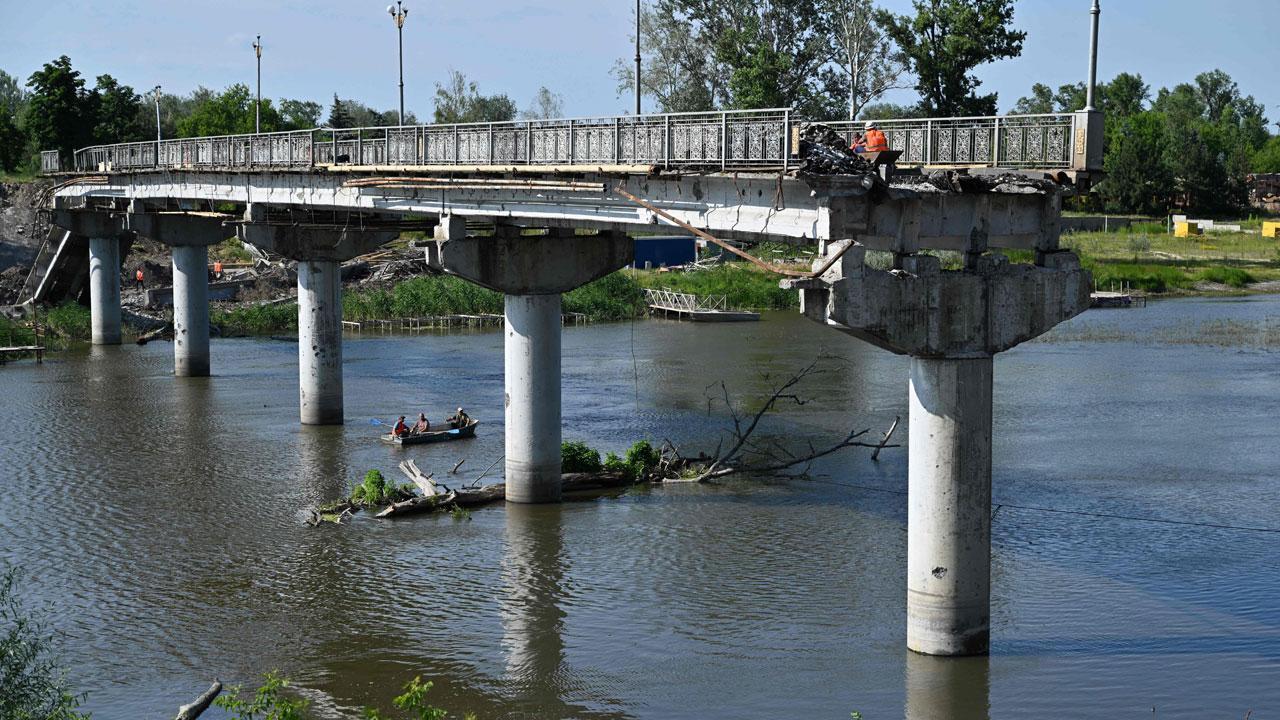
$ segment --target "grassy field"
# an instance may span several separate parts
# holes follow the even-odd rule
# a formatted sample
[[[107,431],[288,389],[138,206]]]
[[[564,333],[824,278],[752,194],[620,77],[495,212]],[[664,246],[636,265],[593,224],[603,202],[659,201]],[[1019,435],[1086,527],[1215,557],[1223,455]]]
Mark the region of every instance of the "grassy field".
[[[1076,233],[1063,235],[1062,245],[1080,254],[1083,264],[1093,272],[1097,289],[1126,286],[1152,293],[1191,293],[1205,291],[1205,283],[1214,283],[1245,291],[1253,284],[1280,280],[1280,241],[1249,233],[1211,233],[1189,238],[1177,238],[1158,229],[1138,225],[1118,232],[1104,233]]]

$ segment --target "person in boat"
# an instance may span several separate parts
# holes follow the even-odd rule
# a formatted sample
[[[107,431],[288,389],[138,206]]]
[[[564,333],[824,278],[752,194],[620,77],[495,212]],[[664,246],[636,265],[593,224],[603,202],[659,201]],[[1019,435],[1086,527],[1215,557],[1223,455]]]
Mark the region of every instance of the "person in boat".
[[[410,431],[413,434],[422,434],[430,431],[430,424],[424,413],[420,413],[416,422]]]
[[[405,422],[405,416],[400,416],[391,434],[396,437],[402,437],[409,434],[410,430],[408,425]]]
[[[456,413],[448,418],[448,421],[451,428],[461,428],[465,427],[469,424],[470,420],[469,416],[466,414],[462,407],[458,407]]]

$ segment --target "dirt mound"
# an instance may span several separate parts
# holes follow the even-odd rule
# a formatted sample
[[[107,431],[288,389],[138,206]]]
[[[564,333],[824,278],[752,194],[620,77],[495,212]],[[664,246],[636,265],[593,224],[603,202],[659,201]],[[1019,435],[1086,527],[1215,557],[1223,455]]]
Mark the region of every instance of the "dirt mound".
[[[20,265],[14,265],[0,272],[0,305],[9,305],[18,303],[18,297],[29,271],[27,267]]]

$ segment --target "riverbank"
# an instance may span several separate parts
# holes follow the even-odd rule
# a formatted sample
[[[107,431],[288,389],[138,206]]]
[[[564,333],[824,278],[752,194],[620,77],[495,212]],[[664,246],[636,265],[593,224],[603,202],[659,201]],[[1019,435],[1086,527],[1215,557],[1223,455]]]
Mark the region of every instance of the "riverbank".
[[[621,270],[563,295],[563,312],[584,316],[588,322],[603,322],[633,319],[645,316],[644,289],[665,288],[701,295],[725,295],[730,307],[756,310],[793,309],[799,306],[795,293],[778,288],[778,277],[737,262],[692,272]],[[360,322],[460,315],[501,315],[504,309],[503,295],[453,276],[431,275],[413,277],[385,287],[351,289],[343,293],[343,320]],[[213,305],[210,323],[224,335],[258,335],[294,331],[297,326],[297,306],[292,301],[251,305]]]
[[[1063,247],[1076,251],[1087,269],[1093,272],[1096,287],[1101,290],[1127,287],[1153,295],[1172,296],[1209,295],[1280,292],[1280,241],[1249,233],[1213,233],[1187,238],[1177,238],[1156,227],[1138,224],[1115,232],[1086,232],[1066,234],[1062,238]],[[1244,222],[1245,227],[1259,225],[1260,221]]]

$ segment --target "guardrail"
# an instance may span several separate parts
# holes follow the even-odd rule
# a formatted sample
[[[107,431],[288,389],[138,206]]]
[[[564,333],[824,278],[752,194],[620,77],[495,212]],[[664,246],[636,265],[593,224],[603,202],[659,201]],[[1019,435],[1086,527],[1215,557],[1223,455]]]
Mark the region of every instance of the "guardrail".
[[[61,169],[61,159],[59,151],[54,150],[52,151],[41,151],[40,155],[41,163],[41,172],[59,172]]]
[[[1071,113],[930,119],[879,120],[876,125],[885,133],[890,149],[903,151],[898,165],[963,166],[985,166],[1006,168],[1067,169],[1088,169],[1077,167],[1077,139],[1081,140],[1080,155],[1086,155],[1089,113]],[[865,126],[863,121],[847,122],[826,123],[852,143],[853,132],[861,132]]]
[[[808,121],[798,119],[789,108],[777,109],[458,124],[309,130],[140,142],[88,147],[75,152],[74,170],[84,172],[142,169],[232,169],[303,168],[317,165],[402,166],[630,165],[732,169],[789,168],[798,164],[798,129]],[[1080,112],[1065,114],[879,121],[892,149],[903,150],[899,165],[955,165],[1084,170],[1100,168],[1101,114]],[[827,122],[851,141],[862,122]],[[56,160],[56,153],[42,153],[42,163]]]

